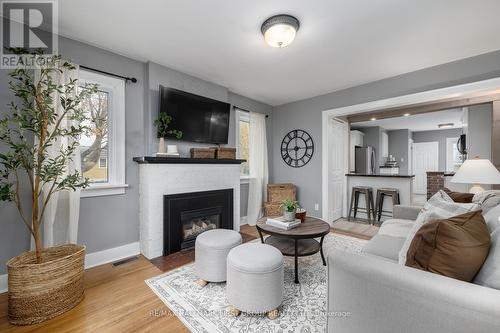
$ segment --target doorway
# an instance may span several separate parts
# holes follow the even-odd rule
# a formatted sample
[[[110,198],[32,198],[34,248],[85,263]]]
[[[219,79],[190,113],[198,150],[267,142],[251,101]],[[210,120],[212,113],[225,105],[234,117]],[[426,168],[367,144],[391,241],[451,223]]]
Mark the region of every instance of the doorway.
[[[427,171],[439,171],[439,142],[435,141],[436,142],[427,142],[413,143],[413,147],[412,152],[413,152],[412,161],[413,171],[415,176],[414,179],[414,186],[413,186],[415,194],[427,194]]]
[[[327,222],[330,223],[342,217],[345,203],[344,197],[345,189],[345,177],[348,167],[348,154],[347,150],[348,142],[348,127],[347,123],[339,119],[333,117],[329,119],[329,138],[328,145],[330,152],[328,155],[328,191],[330,200],[330,204],[328,206],[328,217]]]

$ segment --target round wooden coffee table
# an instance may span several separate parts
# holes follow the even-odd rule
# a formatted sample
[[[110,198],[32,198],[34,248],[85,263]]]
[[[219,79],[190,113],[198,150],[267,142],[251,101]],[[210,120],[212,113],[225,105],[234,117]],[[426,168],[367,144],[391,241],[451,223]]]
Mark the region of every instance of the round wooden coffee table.
[[[326,263],[322,247],[324,238],[330,231],[330,225],[324,221],[313,217],[306,217],[304,222],[297,227],[289,230],[280,229],[266,224],[267,216],[258,220],[256,227],[259,233],[262,243],[272,245],[281,251],[283,255],[295,257],[295,283],[299,283],[298,274],[298,257],[305,256],[309,256],[320,252],[324,267]],[[264,240],[263,234],[271,235]],[[320,238],[319,242],[313,238]]]

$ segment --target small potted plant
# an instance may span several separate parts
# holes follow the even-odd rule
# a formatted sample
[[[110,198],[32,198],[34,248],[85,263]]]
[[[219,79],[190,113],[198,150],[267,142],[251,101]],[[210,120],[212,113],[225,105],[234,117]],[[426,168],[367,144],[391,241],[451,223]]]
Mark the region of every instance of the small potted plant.
[[[294,221],[295,219],[295,214],[299,206],[298,202],[288,198],[282,202],[281,207],[283,207],[284,212],[283,215],[285,221]]]
[[[158,118],[154,121],[154,125],[157,129],[157,136],[159,137],[159,141],[158,154],[166,154],[165,147],[165,138],[168,135],[174,135],[178,139],[182,138],[183,132],[173,129],[169,130],[168,128],[173,118],[164,112],[160,112]]]

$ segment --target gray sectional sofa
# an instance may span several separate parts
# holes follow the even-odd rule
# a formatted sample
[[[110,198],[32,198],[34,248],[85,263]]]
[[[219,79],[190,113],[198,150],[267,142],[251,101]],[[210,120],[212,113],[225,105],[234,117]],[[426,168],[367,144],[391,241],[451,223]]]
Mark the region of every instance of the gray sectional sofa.
[[[420,207],[396,206],[394,213],[394,218],[383,223],[379,233],[368,242],[361,254],[356,254],[333,250],[328,254],[328,333],[421,333],[425,332],[456,333],[469,333],[473,332],[492,333],[500,333],[500,290],[472,283],[465,282],[398,264],[398,255],[408,232],[419,212]],[[492,238],[492,245],[488,260],[500,261],[499,228]]]

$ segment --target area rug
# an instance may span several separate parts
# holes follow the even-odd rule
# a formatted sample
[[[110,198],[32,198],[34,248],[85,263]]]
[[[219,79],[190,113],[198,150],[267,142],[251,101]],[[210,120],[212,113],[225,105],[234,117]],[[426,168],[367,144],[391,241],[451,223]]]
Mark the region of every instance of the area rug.
[[[284,299],[278,319],[270,320],[265,316],[242,314],[238,317],[233,317],[227,312],[228,304],[225,293],[225,283],[211,283],[202,289],[195,283],[197,279],[194,269],[194,264],[189,264],[174,270],[144,281],[169,308],[165,313],[159,312],[151,315],[176,315],[192,332],[201,333],[255,333],[302,332],[306,333],[325,332],[326,326],[327,294],[327,286],[326,267],[322,265],[320,254],[299,258],[299,275],[300,285],[293,282],[294,273],[293,258],[285,257]],[[350,252],[360,252],[363,246],[368,241],[347,236],[330,233],[324,240],[324,254],[333,249],[340,249]]]

